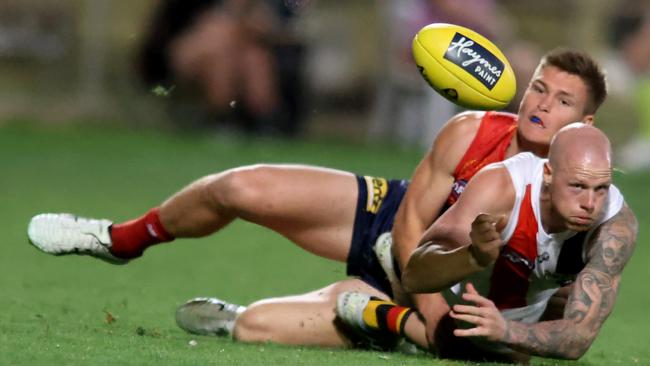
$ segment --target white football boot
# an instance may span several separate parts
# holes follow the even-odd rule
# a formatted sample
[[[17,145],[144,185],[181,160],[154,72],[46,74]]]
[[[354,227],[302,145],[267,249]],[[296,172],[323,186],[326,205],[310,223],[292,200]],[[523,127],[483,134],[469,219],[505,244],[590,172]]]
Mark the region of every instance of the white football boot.
[[[394,350],[400,340],[400,337],[387,331],[383,331],[372,328],[366,324],[363,318],[363,313],[370,300],[373,299],[370,295],[358,292],[344,292],[338,295],[335,312],[338,318],[342,321],[342,325],[349,331],[348,335],[352,341],[357,346],[374,350],[385,351]]]
[[[348,325],[356,329],[366,332],[373,331],[365,323],[363,319],[363,312],[372,297],[368,294],[357,292],[344,292],[338,295],[337,299],[336,310],[335,308],[336,315]]]
[[[47,213],[34,216],[31,220],[28,227],[28,234],[29,242],[42,251],[54,255],[79,254],[89,255],[103,260],[113,264],[126,264],[128,260],[114,256],[109,250],[112,245],[109,229],[112,224],[112,221],[85,218],[63,213]]]
[[[231,336],[234,328],[235,322],[238,316],[246,310],[246,307],[228,303],[216,298],[199,297],[188,301],[177,309],[176,314],[176,321],[178,326],[184,330],[190,333],[202,335],[225,336]]]

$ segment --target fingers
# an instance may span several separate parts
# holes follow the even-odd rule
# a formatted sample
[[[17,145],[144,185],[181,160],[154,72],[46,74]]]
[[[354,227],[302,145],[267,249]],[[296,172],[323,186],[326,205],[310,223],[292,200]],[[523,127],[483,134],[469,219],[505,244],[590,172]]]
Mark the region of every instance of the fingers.
[[[482,307],[494,307],[494,303],[490,300],[483,296],[478,293],[471,283],[466,286],[466,292],[462,293],[462,297],[465,301],[474,302],[477,306]]]
[[[508,221],[506,215],[500,215],[496,216],[491,214],[485,213],[479,213],[472,223],[472,228],[478,231],[485,231],[494,229],[499,232],[504,229]]]
[[[470,305],[454,305],[452,310],[451,311],[458,315],[461,314],[473,315],[480,316],[484,316],[488,313],[482,309],[485,309],[483,308],[482,308]]]
[[[486,214],[479,214],[476,218],[472,223],[470,235],[471,238],[474,243],[481,242],[500,241],[500,235],[496,228],[496,222],[494,218],[490,215]]]
[[[466,292],[470,294],[474,294],[478,295],[479,294],[475,287],[474,286],[471,282],[467,282],[466,287]]]
[[[479,326],[484,325],[484,320],[486,319],[480,316],[465,314],[458,313],[454,311],[452,311],[449,313],[451,317],[457,320],[459,320]]]
[[[506,226],[508,222],[508,217],[505,215],[500,215],[499,214],[498,219],[495,225],[496,230],[499,232],[503,231],[503,230]]]
[[[480,214],[476,216],[476,217],[472,223],[472,228],[478,231],[480,229],[485,230],[489,229],[493,227],[497,221],[493,215],[485,213],[480,213]]]
[[[465,287],[465,291],[462,295],[462,299],[475,304],[471,305],[455,304],[449,314],[453,319],[474,325],[475,327],[468,329],[454,329],[454,335],[460,337],[468,337],[483,336],[490,340],[497,341],[502,339],[505,333],[506,325],[505,320],[493,302],[487,298],[480,295],[472,283],[467,283]]]
[[[483,336],[487,336],[489,332],[485,329],[476,327],[478,328],[462,329],[455,329],[453,332],[454,335],[458,337],[466,337]]]

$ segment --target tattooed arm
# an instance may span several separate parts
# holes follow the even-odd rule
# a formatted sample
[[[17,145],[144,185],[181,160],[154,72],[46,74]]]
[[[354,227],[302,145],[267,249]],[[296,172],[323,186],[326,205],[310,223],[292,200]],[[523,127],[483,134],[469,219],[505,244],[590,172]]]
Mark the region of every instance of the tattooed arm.
[[[505,320],[493,302],[478,293],[472,285],[468,284],[462,299],[474,305],[455,304],[450,313],[450,317],[477,325],[472,329],[454,329],[454,335],[461,337],[484,337],[489,340],[502,343],[517,351],[531,355],[567,359],[578,359],[589,349],[603,323],[613,309],[622,270],[632,254],[635,244],[638,226],[635,216],[629,208],[625,205],[620,212],[598,228],[588,244],[588,264],[579,274],[569,297],[563,319],[529,324]]]
[[[636,241],[638,227],[637,220],[632,212],[626,204],[619,213],[599,227],[588,244],[588,261],[585,268],[579,273],[570,295],[563,319],[559,320],[529,324],[507,321],[504,335],[502,341],[514,349],[522,352],[546,357],[576,359],[582,356],[590,347],[602,325],[613,309],[622,270],[632,254]]]

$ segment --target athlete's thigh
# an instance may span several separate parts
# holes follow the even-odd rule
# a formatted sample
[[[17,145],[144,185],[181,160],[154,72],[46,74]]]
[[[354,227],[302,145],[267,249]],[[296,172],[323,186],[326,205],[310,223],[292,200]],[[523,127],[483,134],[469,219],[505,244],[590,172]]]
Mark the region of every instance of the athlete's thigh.
[[[335,260],[345,261],[349,252],[357,202],[358,188],[356,176],[352,173],[331,169],[298,165],[258,165],[245,168],[238,172],[239,179],[251,194],[242,194],[249,198],[241,200],[239,216],[245,219],[273,229],[312,253]]]
[[[348,340],[335,325],[335,305],[338,294],[345,291],[359,291],[383,298],[388,297],[359,279],[348,279],[306,294],[261,300],[249,306],[245,312],[238,318],[235,326],[234,335],[237,340],[247,342],[264,342],[268,341],[281,344],[296,345],[310,345],[332,347],[342,347],[350,345]]]

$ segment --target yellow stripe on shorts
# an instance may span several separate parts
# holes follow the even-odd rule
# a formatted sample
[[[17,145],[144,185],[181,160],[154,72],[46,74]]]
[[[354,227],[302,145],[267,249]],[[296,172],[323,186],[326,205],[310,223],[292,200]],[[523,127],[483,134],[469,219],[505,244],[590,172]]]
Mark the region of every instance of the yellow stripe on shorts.
[[[385,178],[381,178],[365,176],[364,177],[367,187],[367,198],[366,211],[371,213],[376,214],[379,210],[383,201],[387,194],[388,190],[388,183]]]

